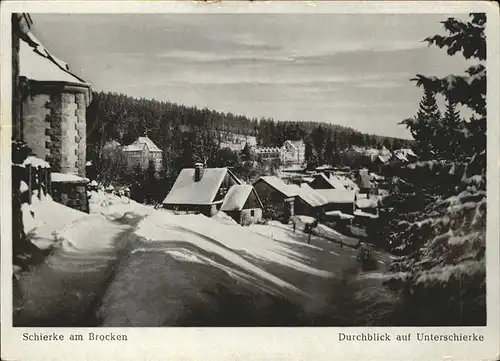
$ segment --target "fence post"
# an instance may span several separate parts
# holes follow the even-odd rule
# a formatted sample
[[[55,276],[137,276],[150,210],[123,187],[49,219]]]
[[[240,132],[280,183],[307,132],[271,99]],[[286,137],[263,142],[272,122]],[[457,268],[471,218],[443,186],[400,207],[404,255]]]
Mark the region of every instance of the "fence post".
[[[46,179],[47,193],[52,197],[51,180],[51,169],[49,168],[45,168],[46,174]]]
[[[32,198],[31,200],[32,194],[32,169],[31,164],[27,164],[28,176],[28,204],[32,205]]]
[[[43,170],[43,168],[36,168],[36,177],[38,185],[38,197],[40,201],[42,198],[42,193],[41,195],[42,189],[42,187],[41,174]]]

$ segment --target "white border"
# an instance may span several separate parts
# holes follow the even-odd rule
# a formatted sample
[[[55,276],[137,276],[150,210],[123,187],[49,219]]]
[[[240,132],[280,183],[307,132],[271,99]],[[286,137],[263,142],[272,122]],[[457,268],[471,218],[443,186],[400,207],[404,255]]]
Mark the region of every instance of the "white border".
[[[201,359],[205,360],[272,359],[407,360],[499,360],[499,273],[500,254],[499,241],[499,126],[499,6],[492,2],[454,2],[450,1],[432,2],[389,1],[289,2],[253,2],[227,1],[223,2],[97,1],[29,1],[23,2],[5,1],[1,5],[1,83],[0,183],[1,197],[0,210],[2,291],[1,296],[1,344],[2,360],[46,360],[85,359],[126,360]],[[487,12],[487,66],[488,144],[487,273],[487,327],[433,328],[429,327],[415,328],[408,327],[392,328],[348,328],[348,332],[377,332],[404,333],[420,331],[441,334],[455,331],[483,333],[486,341],[479,343],[431,343],[405,342],[339,343],[337,336],[340,328],[145,328],[68,329],[12,328],[11,259],[12,252],[10,242],[11,226],[10,155],[11,73],[10,55],[11,51],[10,16],[11,12],[46,13],[313,13],[453,13]],[[122,332],[128,335],[129,342],[104,343],[87,341],[63,344],[27,342],[21,341],[22,333],[28,331],[60,331],[67,335],[73,331],[103,331]]]

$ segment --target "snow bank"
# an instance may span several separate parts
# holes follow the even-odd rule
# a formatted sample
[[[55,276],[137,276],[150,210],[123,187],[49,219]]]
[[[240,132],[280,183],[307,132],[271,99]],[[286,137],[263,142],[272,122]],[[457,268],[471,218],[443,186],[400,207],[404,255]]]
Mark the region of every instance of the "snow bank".
[[[21,181],[19,190],[21,193],[25,192],[29,190],[29,187],[26,182],[22,181]]]
[[[212,219],[222,224],[228,225],[239,226],[240,226],[236,221],[224,212],[223,211],[219,211],[217,214],[212,217]]]
[[[359,242],[358,239],[346,236],[331,228],[321,223],[312,229],[312,234],[331,240],[341,242],[348,245],[353,246],[357,246]],[[291,218],[293,218],[298,228],[299,229],[303,230],[306,224],[310,224],[314,222],[315,218],[308,216],[295,216]]]
[[[120,218],[128,213],[140,216],[145,216],[154,211],[154,207],[142,204],[134,201],[124,196],[120,196],[102,191],[91,191],[89,201],[90,213],[97,213],[105,215],[111,218]]]
[[[270,221],[267,226],[261,225],[250,225],[249,230],[258,234],[283,242],[293,245],[299,245],[301,246],[319,250],[323,250],[322,248],[313,245],[307,244],[307,238],[308,236],[302,233],[293,233],[289,226],[284,225],[280,222],[276,221]],[[302,238],[302,242],[292,239],[294,238]]]
[[[25,232],[30,240],[40,249],[46,249],[54,245],[56,241],[56,237],[55,232],[66,225],[81,219],[87,218],[88,214],[76,210],[65,206],[53,201],[50,196],[42,196],[41,201],[34,195],[31,206],[25,203],[22,206],[23,221]]]
[[[53,172],[51,174],[51,182],[86,182],[90,181],[86,178],[83,178],[74,174],[69,174]]]
[[[354,213],[354,215],[358,217],[362,217],[374,219],[378,219],[380,217],[376,214],[369,213],[358,209]]]
[[[318,226],[313,229],[313,234],[315,234],[325,238],[340,241],[345,244],[351,246],[356,246],[360,243],[358,239],[346,236],[331,228],[323,224],[318,224]]]
[[[304,263],[308,257],[270,238],[262,236],[253,232],[246,227],[237,227],[223,224],[202,215],[178,215],[165,211],[158,211],[150,215],[141,221],[136,231],[137,235],[152,241],[168,242],[173,241],[182,241],[190,243],[209,252],[217,254],[235,265],[240,267],[251,273],[274,283],[282,287],[293,287],[285,282],[251,263],[235,251],[242,251],[260,260],[277,263],[300,271],[318,276],[327,277],[333,276],[328,272],[311,267]],[[166,249],[172,248],[167,246]]]
[[[30,165],[35,168],[50,168],[50,164],[44,160],[40,158],[33,156],[28,156],[24,161],[22,164],[23,166]]]
[[[56,237],[62,241],[61,248],[66,252],[87,254],[85,259],[90,259],[88,253],[106,250],[114,250],[114,238],[120,231],[125,230],[127,226],[114,223],[110,221],[100,214],[93,214],[88,216],[84,219],[80,219],[67,225],[59,230],[55,232]]]
[[[302,215],[292,216],[292,220],[295,221],[301,222],[305,224],[310,224],[315,222],[316,220],[314,217]]]

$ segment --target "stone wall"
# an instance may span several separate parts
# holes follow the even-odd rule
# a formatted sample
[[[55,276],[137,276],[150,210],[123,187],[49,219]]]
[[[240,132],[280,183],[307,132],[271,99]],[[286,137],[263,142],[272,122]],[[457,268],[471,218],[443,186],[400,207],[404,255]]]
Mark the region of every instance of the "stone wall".
[[[81,182],[52,182],[51,187],[51,195],[54,201],[77,210],[87,213],[89,213],[89,202],[87,194],[87,184],[86,180]]]
[[[24,99],[22,108],[23,138],[37,156],[48,161],[54,172],[73,173],[85,177],[86,149],[86,109],[87,105],[84,93],[64,89],[60,89],[38,92],[34,95],[29,95]]]
[[[47,94],[37,94],[39,95],[29,96],[23,101],[22,108],[22,124],[23,139],[38,157],[49,161],[50,149],[48,146],[50,142],[50,133],[46,130],[51,128],[50,119],[49,119],[51,111],[49,106],[51,103],[51,97]]]

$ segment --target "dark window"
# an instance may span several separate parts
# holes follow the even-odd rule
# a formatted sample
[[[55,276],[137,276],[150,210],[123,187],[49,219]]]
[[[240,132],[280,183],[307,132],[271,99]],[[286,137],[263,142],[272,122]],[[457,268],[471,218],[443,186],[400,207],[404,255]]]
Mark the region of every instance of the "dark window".
[[[252,210],[250,212],[251,217],[254,217],[255,216],[255,212],[256,211]]]

